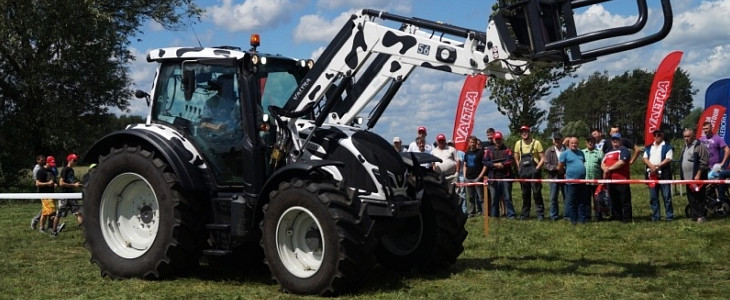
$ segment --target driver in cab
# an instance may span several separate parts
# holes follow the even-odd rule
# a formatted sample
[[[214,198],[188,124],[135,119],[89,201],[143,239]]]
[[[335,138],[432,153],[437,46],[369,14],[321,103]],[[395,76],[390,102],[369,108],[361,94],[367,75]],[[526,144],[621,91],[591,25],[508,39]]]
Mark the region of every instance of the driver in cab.
[[[206,100],[201,116],[201,121],[200,126],[207,129],[219,132],[231,130],[234,130],[237,125],[237,117],[240,113],[237,108],[236,103],[236,98],[234,90],[233,74],[225,74],[213,79],[208,82],[210,90],[217,90],[216,94]]]

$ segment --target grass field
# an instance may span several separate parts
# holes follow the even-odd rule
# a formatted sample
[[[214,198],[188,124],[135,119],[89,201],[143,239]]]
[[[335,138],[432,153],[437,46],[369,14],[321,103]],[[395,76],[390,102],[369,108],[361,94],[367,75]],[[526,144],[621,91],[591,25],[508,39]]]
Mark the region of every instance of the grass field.
[[[357,294],[341,297],[360,299],[510,299],[514,298],[611,299],[657,299],[729,298],[730,292],[730,219],[712,219],[702,224],[697,224],[682,216],[687,196],[674,196],[675,210],[678,217],[674,222],[649,222],[648,194],[644,185],[635,185],[633,189],[635,223],[604,222],[573,226],[569,222],[490,220],[489,235],[483,233],[483,218],[469,218],[467,225],[470,234],[465,242],[465,250],[449,273],[436,275],[402,274],[375,267],[368,280]],[[29,229],[29,219],[39,210],[40,203],[3,202],[0,206],[0,271],[0,299],[135,298],[250,299],[290,299],[299,297],[281,293],[265,271],[241,269],[220,269],[203,265],[198,273],[192,276],[159,281],[113,280],[101,277],[96,266],[89,263],[89,253],[83,246],[82,232],[71,218],[64,220],[70,225],[56,238]],[[520,209],[519,188],[514,187],[515,207]],[[542,190],[547,196],[547,186]]]

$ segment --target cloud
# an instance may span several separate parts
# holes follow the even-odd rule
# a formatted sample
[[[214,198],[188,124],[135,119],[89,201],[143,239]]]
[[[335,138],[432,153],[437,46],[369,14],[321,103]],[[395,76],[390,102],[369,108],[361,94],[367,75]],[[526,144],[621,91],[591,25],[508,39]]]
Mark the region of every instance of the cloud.
[[[350,18],[350,16],[356,11],[352,10],[343,12],[332,20],[327,20],[320,15],[314,14],[306,15],[301,17],[298,24],[293,32],[295,42],[329,42]]]
[[[343,7],[355,9],[369,8],[372,9],[380,9],[402,13],[410,13],[412,6],[412,0],[406,0],[396,1],[388,0],[321,0],[317,1],[317,7],[329,10],[337,9]]]
[[[206,8],[207,13],[205,18],[211,21],[218,26],[226,29],[231,32],[242,31],[252,31],[275,28],[290,21],[292,14],[297,12],[310,1],[299,0],[247,0],[240,4],[233,4],[231,0],[223,0],[220,5]]]
[[[727,29],[730,25],[730,18],[727,18],[728,11],[730,11],[730,0],[724,0],[720,1],[704,1],[698,6],[691,10],[675,15],[672,30],[670,34],[665,41],[666,42],[684,49],[689,49],[704,48],[711,49],[716,46],[725,44],[730,37],[730,33]]]
[[[602,5],[591,5],[584,13],[575,14],[574,17],[577,32],[579,35],[587,32],[619,26],[624,26],[632,24],[636,21],[637,16],[630,16],[626,17],[614,14],[609,11]]]
[[[458,100],[465,78],[464,76],[433,70],[421,68],[417,68],[409,77],[393,100],[376,127],[373,130],[387,139],[395,136],[399,136],[409,143],[415,136],[417,126],[426,126],[429,131],[429,143],[439,132],[451,137]],[[487,128],[492,127],[509,135],[508,126],[509,122],[507,117],[502,115],[498,112],[494,103],[488,99],[488,90],[485,90],[479,107],[476,114],[474,134],[482,138]]]

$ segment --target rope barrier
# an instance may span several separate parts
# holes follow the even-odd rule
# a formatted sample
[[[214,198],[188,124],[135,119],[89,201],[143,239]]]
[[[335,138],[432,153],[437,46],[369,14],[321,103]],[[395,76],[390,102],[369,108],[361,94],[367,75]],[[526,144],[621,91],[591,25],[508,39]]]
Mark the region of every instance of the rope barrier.
[[[82,193],[0,193],[0,199],[82,199]]]
[[[641,179],[516,179],[506,178],[504,179],[488,179],[483,182],[472,182],[466,183],[462,182],[456,183],[456,186],[467,186],[488,185],[488,182],[525,182],[540,183],[544,182],[561,183],[575,183],[598,184],[676,184],[730,184],[730,180],[709,179],[707,180],[663,180]]]

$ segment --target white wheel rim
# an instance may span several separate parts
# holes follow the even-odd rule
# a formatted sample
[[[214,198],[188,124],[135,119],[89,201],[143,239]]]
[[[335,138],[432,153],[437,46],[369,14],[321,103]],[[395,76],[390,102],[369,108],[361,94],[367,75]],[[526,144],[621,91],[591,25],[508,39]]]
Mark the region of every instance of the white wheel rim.
[[[107,186],[102,196],[100,207],[100,225],[103,238],[112,251],[121,257],[129,259],[140,257],[150,249],[157,235],[159,226],[159,204],[155,193],[148,181],[138,174],[132,173],[124,173],[115,177]]]
[[[321,267],[325,251],[325,245],[319,222],[309,210],[303,207],[295,206],[286,210],[279,219],[277,224],[276,233],[277,250],[280,259],[285,268],[292,274],[300,278],[307,278],[313,276]]]

